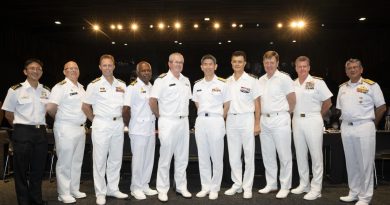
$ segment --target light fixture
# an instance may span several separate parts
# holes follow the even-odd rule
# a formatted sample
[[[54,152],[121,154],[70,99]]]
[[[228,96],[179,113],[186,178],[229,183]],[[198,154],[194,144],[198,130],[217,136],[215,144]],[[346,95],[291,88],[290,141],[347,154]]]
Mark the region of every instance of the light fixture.
[[[294,43],[298,42],[296,40],[292,40],[293,44]]]
[[[238,27],[237,26],[237,24],[236,23],[232,23],[231,27],[232,26],[234,28]]]
[[[231,40],[227,40],[228,43],[231,43]]]
[[[138,24],[134,23],[132,23],[130,28],[132,28],[130,29],[134,31],[138,30]]]
[[[256,27],[260,27],[260,24],[256,24]]]
[[[366,17],[361,17],[360,16],[359,21],[365,21],[366,19]]]
[[[114,45],[115,45],[115,42],[114,41],[110,42]]]
[[[118,24],[117,27],[118,30],[122,30],[123,28],[122,24]]]
[[[273,45],[275,43],[272,41],[268,44]]]
[[[326,26],[324,25],[326,24],[321,24],[322,27]]]
[[[239,27],[242,28],[243,26],[243,24],[240,24]]]
[[[117,27],[113,24],[110,25],[111,30],[115,30],[116,28]]]
[[[161,23],[158,23],[158,27],[160,30],[164,29],[165,26],[163,22],[159,22]]]
[[[100,26],[96,24],[94,25],[93,26],[93,30],[97,31],[100,30]]]
[[[180,45],[182,45],[182,42],[177,43]]]
[[[194,24],[193,27],[197,29],[199,26],[198,24]]]
[[[151,28],[151,30],[154,26],[152,24],[148,26]]]
[[[218,42],[219,45],[222,45],[222,42]]]
[[[179,22],[175,22],[174,27],[176,29],[180,29],[181,27],[181,23]]]
[[[124,42],[124,46],[127,46],[129,44],[125,43]]]
[[[283,26],[283,24],[282,23],[278,23],[277,26],[278,28],[282,28]]]
[[[219,29],[220,27],[220,25],[217,21],[215,24],[214,22],[214,27],[215,29]]]
[[[173,42],[176,44],[179,42],[176,40]]]
[[[205,21],[210,21],[210,18],[209,17],[205,17],[204,20]]]
[[[61,22],[57,20],[58,21],[53,22],[57,25],[61,25]]]

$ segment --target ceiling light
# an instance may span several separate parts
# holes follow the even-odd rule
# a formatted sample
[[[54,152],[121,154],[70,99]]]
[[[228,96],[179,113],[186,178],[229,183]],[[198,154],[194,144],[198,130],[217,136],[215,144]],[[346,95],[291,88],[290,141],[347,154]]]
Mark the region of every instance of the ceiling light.
[[[240,24],[239,27],[242,28],[243,26],[243,24]]]
[[[260,25],[261,24],[256,24],[256,27],[259,27]]]
[[[182,45],[182,42],[177,43],[180,45]]]
[[[223,44],[221,43],[223,42],[218,42],[219,45]]]
[[[360,16],[359,21],[365,21],[367,19],[365,17],[361,17]]]
[[[120,31],[121,30],[123,29],[123,26],[120,24],[118,24],[117,27]]]
[[[160,22],[158,25],[158,28],[162,30],[162,28],[163,30],[165,26],[164,23]]]
[[[113,31],[114,30],[116,29],[116,26],[113,24],[111,24],[110,27]]]
[[[93,26],[93,30],[97,31],[100,30],[100,26],[96,24],[94,25]]]
[[[324,25],[326,24],[321,24],[322,27],[326,26]]]
[[[151,25],[148,26],[151,28],[155,27],[151,24]]]
[[[297,27],[297,22],[294,21],[290,23],[290,27],[295,28]]]
[[[296,40],[292,40],[293,43],[296,43]]]
[[[198,28],[200,26],[198,24],[194,24],[193,26],[194,28]]]
[[[174,25],[175,30],[176,29],[180,29],[181,27],[181,26],[180,22],[176,22]]]
[[[176,40],[173,42],[176,44],[179,42]]]
[[[298,28],[302,28],[305,27],[306,23],[302,20],[298,21],[297,24]]]
[[[283,26],[283,24],[282,23],[278,23],[277,26],[278,28],[282,28]]]
[[[125,43],[124,42],[124,46],[127,46],[129,44]]]
[[[130,28],[132,28],[130,29],[134,31],[138,30],[138,25],[136,23],[132,23]]]
[[[115,42],[114,41],[110,43],[112,43],[114,46]]]
[[[220,27],[220,25],[217,21],[215,24],[214,22],[214,27],[215,29],[219,29]]]
[[[231,40],[227,40],[228,43],[231,43]]]
[[[210,21],[210,18],[209,17],[205,17],[204,20],[205,21]]]
[[[272,41],[268,44],[273,45],[275,43]]]
[[[232,23],[232,25],[230,25],[234,28],[238,26],[237,25],[236,23]]]
[[[61,25],[61,23],[62,22],[58,21],[53,22],[57,25]]]

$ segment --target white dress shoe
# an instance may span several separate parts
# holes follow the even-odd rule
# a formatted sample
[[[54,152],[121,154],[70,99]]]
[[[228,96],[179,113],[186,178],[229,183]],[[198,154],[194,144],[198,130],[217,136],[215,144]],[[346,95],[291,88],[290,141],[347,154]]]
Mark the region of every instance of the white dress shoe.
[[[303,199],[308,200],[314,200],[321,197],[321,193],[316,192],[312,191],[308,192],[310,193],[305,194],[305,197],[304,195]]]
[[[369,203],[361,201],[359,201],[354,205],[369,205]]]
[[[86,193],[78,191],[74,191],[76,192],[72,192],[71,194],[74,198],[78,199],[85,198],[87,197]]]
[[[146,199],[146,195],[144,194],[145,193],[139,190],[133,190],[135,191],[131,191],[131,195],[136,199],[138,200],[142,200]]]
[[[96,204],[99,205],[105,205],[106,203],[106,199],[104,195],[98,195],[96,200]]]
[[[240,187],[241,188],[232,187],[231,188],[225,191],[224,194],[227,195],[235,195],[237,193],[242,193],[242,188]]]
[[[209,195],[209,199],[212,200],[216,200],[218,197],[218,192],[210,192]]]
[[[286,198],[288,195],[290,191],[287,189],[280,189],[276,196],[276,198],[281,199]]]
[[[299,186],[291,190],[291,193],[296,194],[300,194],[309,192],[309,189],[305,186],[303,186],[299,185]]]
[[[339,198],[341,200],[339,201],[346,202],[353,202],[358,201],[358,198],[350,195],[346,196],[343,196]]]
[[[251,199],[252,197],[252,192],[246,191],[244,191],[243,196],[244,199]]]
[[[157,191],[150,188],[146,188],[148,189],[144,189],[143,192],[145,195],[149,196],[153,196],[158,194],[158,192]]]
[[[182,196],[183,197],[188,199],[192,197],[192,195],[187,189],[185,190],[179,190],[181,191],[177,190],[176,189],[176,193]]]
[[[69,195],[62,195],[58,196],[58,201],[62,202],[66,204],[75,203],[76,201],[77,200],[73,197]]]
[[[268,186],[264,187],[264,188],[259,190],[258,193],[264,194],[268,194],[269,193],[277,190],[275,187],[275,189]]]
[[[168,195],[165,193],[159,193],[158,196],[159,201],[163,202],[167,202],[168,200]]]
[[[207,196],[208,193],[209,195],[209,191],[206,190],[202,190],[196,194],[196,197],[201,198]]]
[[[114,192],[106,195],[108,196],[120,199],[123,199],[128,198],[128,195],[123,193],[119,191],[116,191]]]

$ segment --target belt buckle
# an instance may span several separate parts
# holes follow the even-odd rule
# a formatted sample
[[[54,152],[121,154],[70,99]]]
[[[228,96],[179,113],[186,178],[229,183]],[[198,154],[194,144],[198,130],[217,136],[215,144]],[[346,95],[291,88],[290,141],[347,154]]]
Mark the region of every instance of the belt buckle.
[[[305,115],[306,114],[302,113],[301,112],[300,117],[305,117]]]
[[[205,116],[208,117],[210,115],[207,113],[205,113]]]
[[[268,112],[266,115],[267,117],[271,117],[271,116]]]
[[[39,129],[40,127],[40,125],[35,125],[35,128]]]

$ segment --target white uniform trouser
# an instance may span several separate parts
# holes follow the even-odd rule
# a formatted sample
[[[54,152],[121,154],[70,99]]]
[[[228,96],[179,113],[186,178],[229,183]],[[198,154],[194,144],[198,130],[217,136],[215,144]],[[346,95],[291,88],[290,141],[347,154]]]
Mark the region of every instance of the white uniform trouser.
[[[136,135],[130,135],[130,142],[132,154],[132,174],[130,190],[133,191],[139,190],[141,191],[145,190],[149,188],[149,184],[151,177],[153,168],[155,148],[155,135],[148,136]]]
[[[53,129],[54,133],[56,150],[57,154],[56,174],[57,182],[57,191],[60,196],[70,195],[72,193],[79,191],[80,183],[81,170],[84,153],[85,143],[85,127],[83,126],[72,124],[68,122],[63,122],[55,121]]]
[[[267,186],[273,189],[277,189],[277,174],[278,168],[276,156],[277,153],[279,158],[280,164],[280,173],[279,178],[281,186],[281,189],[291,189],[292,171],[292,163],[291,140],[291,120],[289,112],[282,112],[275,115],[268,117],[265,115],[261,115],[261,131],[260,136],[262,155],[264,165],[266,174],[266,180]]]
[[[229,159],[231,170],[231,177],[234,184],[233,185],[234,188],[238,188],[242,187],[244,191],[251,192],[253,184],[255,167],[254,164],[255,139],[254,134],[254,113],[246,113],[244,114],[229,114],[226,121],[227,137],[228,147]],[[244,155],[245,167],[244,175],[242,177],[242,162],[241,160],[242,150],[244,151]]]
[[[223,164],[224,144],[225,128],[225,124],[224,120],[222,116],[213,116],[209,117],[203,116],[198,116],[196,120],[195,127],[195,135],[197,146],[198,152],[198,156],[199,168],[202,190],[208,190],[206,191],[216,192],[220,191],[221,184],[223,172]]]
[[[187,190],[186,168],[187,168],[189,157],[189,125],[188,118],[186,117],[180,119],[177,117],[168,117],[160,116],[158,123],[159,136],[160,144],[160,155],[158,165],[156,187],[159,193],[167,193],[169,189],[170,184],[169,177],[169,173],[172,156],[174,156],[174,177],[177,191]]]
[[[119,190],[118,184],[119,184],[121,166],[122,164],[124,135],[123,131],[124,125],[122,118],[117,119],[115,121],[109,118],[103,118],[96,116],[95,117],[92,124],[93,159],[93,173],[95,192],[96,196],[109,194]],[[105,175],[107,179],[107,183],[106,185]]]
[[[376,130],[374,122],[371,121],[360,124],[354,125],[348,125],[348,123],[343,121],[341,127],[341,133],[344,151],[345,153],[346,165],[348,177],[349,191],[349,195],[354,196],[359,198],[359,200],[370,204],[373,194],[373,172],[375,155],[376,135]]]
[[[310,191],[318,193],[321,193],[322,188],[323,170],[323,155],[322,151],[323,139],[323,120],[320,112],[316,113],[305,114],[305,117],[301,117],[298,113],[294,115],[292,123],[293,131],[293,136],[295,148],[296,157],[298,166],[298,170],[300,178],[300,186],[307,187],[308,189],[310,183],[309,178],[308,150],[310,153],[312,165],[312,169],[313,177],[311,183]]]

